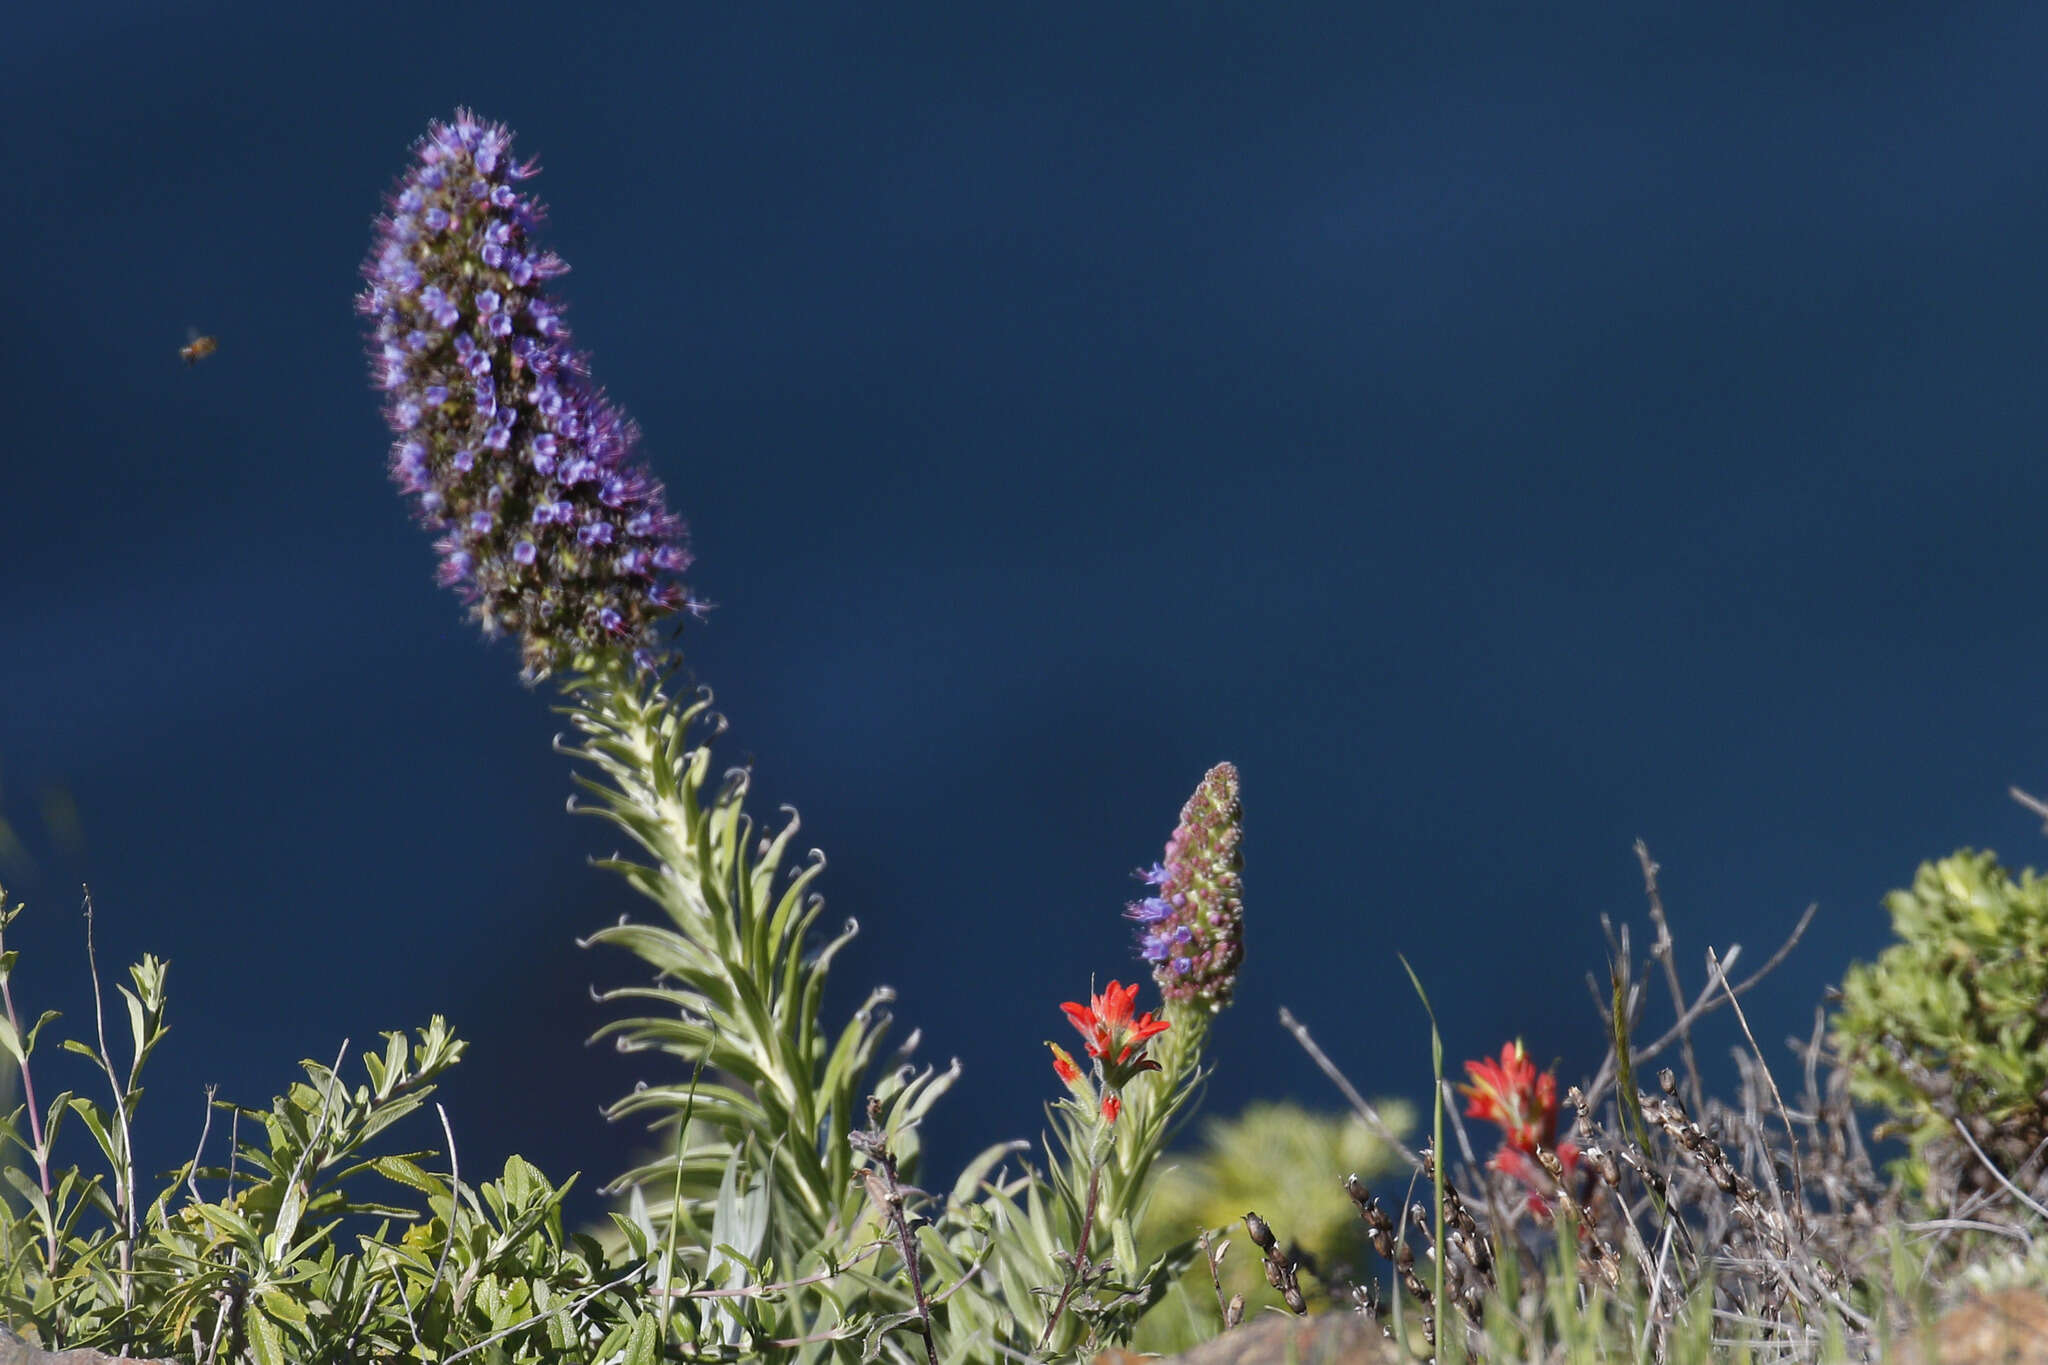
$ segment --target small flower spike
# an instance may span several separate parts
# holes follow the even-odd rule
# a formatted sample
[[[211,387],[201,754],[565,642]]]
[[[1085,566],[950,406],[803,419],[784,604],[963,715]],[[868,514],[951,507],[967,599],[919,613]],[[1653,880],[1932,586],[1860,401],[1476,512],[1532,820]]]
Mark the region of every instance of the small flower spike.
[[[1087,1006],[1071,1001],[1060,1006],[1086,1043],[1086,1053],[1100,1062],[1106,1086],[1119,1091],[1130,1079],[1143,1072],[1159,1070],[1159,1064],[1144,1054],[1148,1040],[1170,1028],[1170,1021],[1155,1018],[1149,1010],[1133,1017],[1138,986],[1134,983],[1127,987],[1113,980],[1101,993],[1093,996]]]
[[[1214,1013],[1230,1003],[1243,955],[1241,881],[1241,812],[1238,772],[1226,762],[1211,769],[1185,805],[1162,861],[1136,875],[1157,892],[1127,905],[1124,916],[1139,925],[1139,948],[1168,1002],[1197,1004]]]
[[[659,663],[657,624],[703,605],[671,577],[691,564],[686,527],[665,506],[663,488],[634,458],[639,432],[588,379],[587,357],[572,349],[562,307],[546,289],[568,266],[533,240],[544,211],[518,188],[537,168],[513,158],[509,130],[459,110],[452,122],[432,124],[378,225],[357,310],[369,319],[372,371],[394,434],[391,474],[438,539],[440,583],[458,589],[487,634],[516,633],[529,680],[614,652],[629,652],[643,668]]]

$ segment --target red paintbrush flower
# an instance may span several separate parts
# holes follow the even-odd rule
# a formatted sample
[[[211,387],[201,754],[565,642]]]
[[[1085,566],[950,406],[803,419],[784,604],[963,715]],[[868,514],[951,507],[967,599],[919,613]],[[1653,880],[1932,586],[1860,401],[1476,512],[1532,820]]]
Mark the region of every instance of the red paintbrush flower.
[[[1158,1063],[1145,1055],[1147,1040],[1168,1029],[1171,1022],[1155,1018],[1149,1010],[1134,1017],[1134,1006],[1138,988],[1135,983],[1127,987],[1113,980],[1100,994],[1094,995],[1086,1006],[1070,1001],[1060,1006],[1085,1041],[1087,1054],[1100,1060],[1104,1081],[1111,1090],[1119,1090],[1132,1078],[1145,1071],[1160,1070]]]
[[[1548,1216],[1548,1205],[1539,1192],[1550,1188],[1532,1154],[1540,1147],[1553,1149],[1567,1175],[1576,1170],[1579,1153],[1574,1143],[1555,1141],[1558,1103],[1555,1076],[1549,1072],[1538,1073],[1519,1040],[1503,1047],[1499,1061],[1484,1059],[1464,1063],[1472,1083],[1458,1087],[1470,1101],[1465,1115],[1497,1123],[1505,1132],[1502,1146],[1488,1164],[1493,1169],[1513,1177],[1531,1189],[1530,1208],[1540,1216]]]
[[[1502,1048],[1499,1063],[1488,1059],[1464,1063],[1472,1083],[1458,1087],[1470,1100],[1465,1115],[1497,1123],[1504,1129],[1508,1145],[1526,1152],[1538,1145],[1550,1146],[1554,1140],[1557,1106],[1555,1077],[1549,1072],[1538,1073],[1519,1040]]]

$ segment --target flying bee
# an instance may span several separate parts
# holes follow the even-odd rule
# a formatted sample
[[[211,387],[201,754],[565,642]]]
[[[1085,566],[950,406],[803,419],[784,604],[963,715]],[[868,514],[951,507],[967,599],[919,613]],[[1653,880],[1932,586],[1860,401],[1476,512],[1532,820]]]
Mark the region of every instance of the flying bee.
[[[209,335],[202,336],[195,334],[179,351],[180,356],[189,367],[214,353],[218,347],[217,339]]]

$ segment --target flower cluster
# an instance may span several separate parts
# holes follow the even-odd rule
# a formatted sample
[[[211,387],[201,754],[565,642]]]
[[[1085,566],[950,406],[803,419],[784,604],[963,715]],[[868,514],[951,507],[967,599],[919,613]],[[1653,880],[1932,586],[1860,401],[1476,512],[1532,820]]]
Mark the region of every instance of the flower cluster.
[[[566,272],[566,264],[532,240],[543,210],[518,188],[537,168],[512,158],[510,132],[459,110],[453,122],[433,124],[379,222],[357,309],[370,319],[373,373],[395,435],[390,470],[426,525],[439,533],[440,581],[461,591],[486,633],[516,632],[530,679],[622,647],[645,668],[657,663],[655,626],[681,610],[701,615],[705,606],[669,577],[691,563],[685,525],[665,508],[662,486],[633,459],[638,431],[591,382],[546,282]]]
[[[1060,1007],[1085,1041],[1085,1053],[1094,1059],[1107,1093],[1101,1101],[1103,1116],[1114,1123],[1122,1106],[1119,1093],[1135,1076],[1160,1069],[1159,1063],[1145,1054],[1149,1040],[1171,1028],[1170,1021],[1158,1019],[1150,1011],[1134,1012],[1138,986],[1113,981],[1100,993],[1092,996],[1088,1005],[1068,1001]],[[1048,1044],[1054,1055],[1054,1070],[1079,1100],[1092,1101],[1095,1087],[1066,1051],[1055,1044]]]
[[[1162,862],[1138,874],[1155,892],[1129,905],[1124,915],[1140,925],[1139,951],[1154,967],[1154,976],[1168,1002],[1197,1002],[1213,1013],[1230,1003],[1243,955],[1241,881],[1241,813],[1238,772],[1226,762],[1211,769],[1185,805]]]
[[[1567,1173],[1576,1169],[1579,1153],[1575,1143],[1555,1141],[1558,1106],[1555,1075],[1549,1071],[1538,1073],[1520,1040],[1503,1046],[1498,1063],[1488,1058],[1464,1063],[1471,1083],[1458,1087],[1469,1099],[1466,1115],[1496,1123],[1503,1129],[1503,1144],[1489,1163],[1490,1168],[1513,1177],[1535,1192],[1550,1188],[1532,1157],[1539,1147],[1554,1150]],[[1548,1213],[1548,1205],[1538,1192],[1530,1194],[1530,1208],[1540,1215]]]

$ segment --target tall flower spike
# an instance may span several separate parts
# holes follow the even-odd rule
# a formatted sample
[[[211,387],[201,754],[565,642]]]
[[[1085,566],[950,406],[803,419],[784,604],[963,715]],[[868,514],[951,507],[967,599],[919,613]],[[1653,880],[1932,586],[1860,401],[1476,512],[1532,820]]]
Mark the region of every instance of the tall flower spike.
[[[536,173],[535,163],[514,161],[509,130],[458,109],[453,122],[432,124],[378,224],[357,309],[370,320],[371,369],[393,431],[392,477],[415,501],[420,521],[439,534],[440,582],[459,589],[486,634],[516,633],[529,680],[624,649],[644,668],[659,662],[657,627],[664,618],[705,607],[672,577],[691,563],[685,525],[665,508],[663,487],[634,460],[638,431],[588,379],[587,357],[571,349],[561,306],[545,289],[568,266],[533,240],[544,210],[516,187]]]
[[[1124,915],[1140,925],[1140,954],[1153,965],[1155,979],[1168,1002],[1197,1003],[1214,1013],[1230,1003],[1242,958],[1241,809],[1238,772],[1226,762],[1211,769],[1186,804],[1161,862],[1137,875],[1157,892],[1128,906]]]

